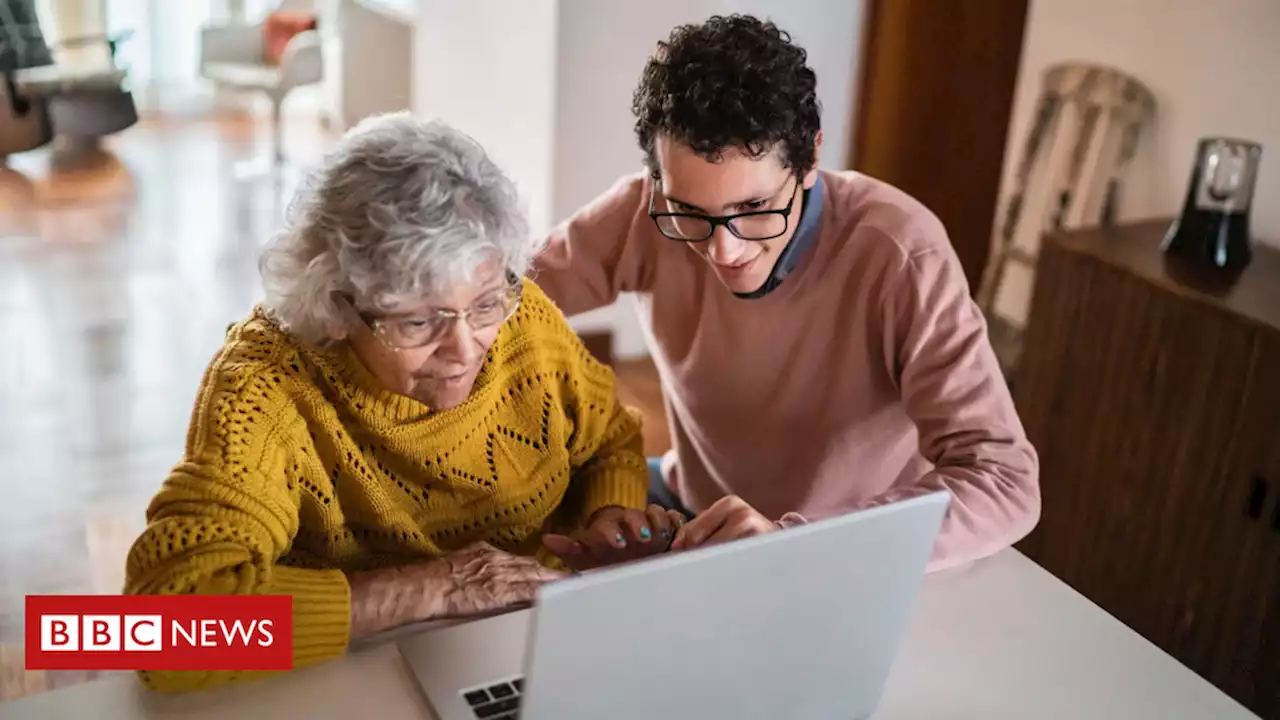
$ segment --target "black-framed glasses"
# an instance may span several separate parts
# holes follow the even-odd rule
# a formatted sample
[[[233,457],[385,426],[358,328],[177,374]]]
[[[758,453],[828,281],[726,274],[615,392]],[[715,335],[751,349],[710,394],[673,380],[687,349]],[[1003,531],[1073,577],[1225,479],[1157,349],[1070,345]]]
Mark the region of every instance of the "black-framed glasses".
[[[442,339],[452,327],[453,322],[466,321],[473,331],[483,331],[502,324],[514,314],[522,298],[522,284],[518,278],[508,278],[508,284],[479,298],[463,311],[438,309],[422,315],[393,317],[377,317],[365,312],[358,312],[360,318],[389,349],[396,350],[412,350],[427,346]]]
[[[695,213],[655,212],[658,181],[655,181],[649,204],[649,214],[662,234],[668,238],[682,242],[703,242],[712,237],[717,226],[725,226],[732,234],[741,239],[751,241],[762,241],[779,237],[786,233],[790,215],[800,184],[799,176],[793,178],[796,183],[785,208],[753,211],[722,216],[711,216]]]

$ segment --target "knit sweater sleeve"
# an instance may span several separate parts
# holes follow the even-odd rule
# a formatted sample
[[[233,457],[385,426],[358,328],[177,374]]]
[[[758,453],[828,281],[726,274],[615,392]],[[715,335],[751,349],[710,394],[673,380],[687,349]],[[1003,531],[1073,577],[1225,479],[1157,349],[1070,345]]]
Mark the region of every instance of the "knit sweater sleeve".
[[[290,546],[299,526],[299,494],[290,450],[291,436],[306,433],[296,410],[264,373],[246,372],[225,349],[206,375],[195,404],[184,458],[173,470],[147,509],[147,526],[127,556],[125,593],[131,594],[189,594],[290,595],[293,599],[293,667],[315,664],[344,653],[349,638],[349,586],[342,571],[302,569],[279,564],[278,559]],[[161,691],[195,690],[267,674],[258,672],[146,672],[139,673],[145,685]]]
[[[643,439],[639,417],[632,409],[623,406],[616,394],[603,399],[598,412],[589,409],[581,415],[582,422],[570,448],[575,469],[573,483],[581,485],[584,495],[584,517],[588,518],[597,510],[609,506],[643,509],[646,505],[648,486],[648,468],[643,452]],[[608,368],[600,367],[584,370],[584,374],[609,373]]]

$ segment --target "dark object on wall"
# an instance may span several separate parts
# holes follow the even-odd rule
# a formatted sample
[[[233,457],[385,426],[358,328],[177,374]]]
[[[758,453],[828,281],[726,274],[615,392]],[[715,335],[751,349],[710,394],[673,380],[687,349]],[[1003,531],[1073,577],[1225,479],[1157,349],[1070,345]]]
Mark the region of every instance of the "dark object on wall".
[[[988,260],[1028,6],[1028,0],[985,0],[981,2],[940,2],[936,0],[866,0],[862,46],[849,167],[892,184],[910,193],[937,214],[947,229],[973,293],[977,292]]]
[[[1250,210],[1262,149],[1256,142],[1229,138],[1209,137],[1200,140],[1181,216],[1170,227],[1163,244],[1164,251],[1171,257],[1219,273],[1226,279],[1233,279],[1251,261]]]
[[[1221,293],[1169,277],[1160,244],[1169,222],[1160,222],[1052,235],[1043,242],[1015,398],[1030,437],[1040,453],[1043,514],[1037,529],[1019,546],[1022,552],[1265,719],[1280,716],[1280,251],[1260,246],[1229,292]]]

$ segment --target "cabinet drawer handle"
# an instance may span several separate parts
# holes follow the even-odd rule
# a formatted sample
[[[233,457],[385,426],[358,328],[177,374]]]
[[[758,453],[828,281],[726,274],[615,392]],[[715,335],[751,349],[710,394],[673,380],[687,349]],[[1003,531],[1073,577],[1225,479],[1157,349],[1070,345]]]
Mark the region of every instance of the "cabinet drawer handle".
[[[1265,504],[1268,489],[1266,480],[1260,476],[1253,476],[1246,506],[1246,514],[1252,519],[1257,520],[1261,518]]]

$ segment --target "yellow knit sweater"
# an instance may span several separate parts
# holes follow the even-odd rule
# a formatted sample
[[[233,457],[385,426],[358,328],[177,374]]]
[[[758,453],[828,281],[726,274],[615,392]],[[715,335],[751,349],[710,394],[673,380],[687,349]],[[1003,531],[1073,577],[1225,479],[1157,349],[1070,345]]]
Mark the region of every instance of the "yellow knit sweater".
[[[639,420],[618,403],[612,372],[589,355],[560,312],[534,284],[526,282],[522,305],[501,329],[467,400],[456,408],[436,413],[414,399],[381,388],[346,345],[319,352],[300,345],[260,310],[230,330],[227,341],[205,373],[194,407],[183,461],[175,467],[147,510],[148,526],[128,555],[125,592],[139,594],[290,594],[293,598],[295,668],[343,654],[349,640],[349,572],[426,560],[479,540],[554,563],[539,550],[544,530],[570,531],[603,506],[644,507],[647,478]],[[197,689],[262,673],[147,672],[140,675],[146,684],[160,690]]]

